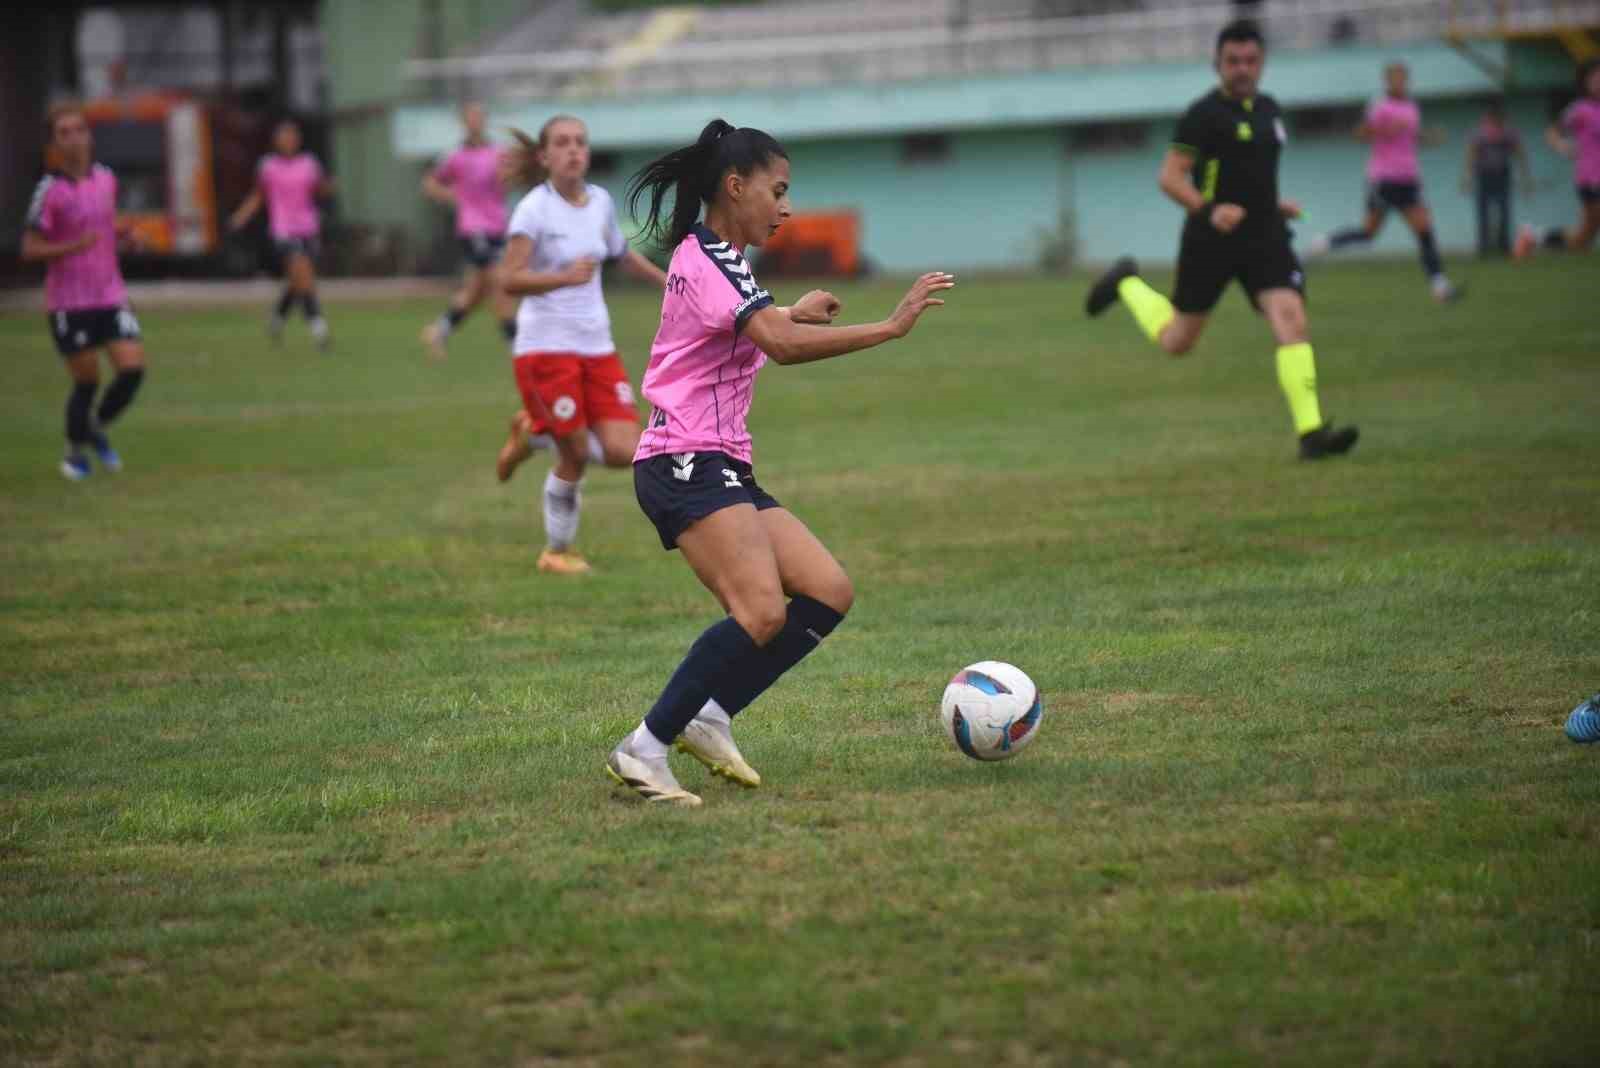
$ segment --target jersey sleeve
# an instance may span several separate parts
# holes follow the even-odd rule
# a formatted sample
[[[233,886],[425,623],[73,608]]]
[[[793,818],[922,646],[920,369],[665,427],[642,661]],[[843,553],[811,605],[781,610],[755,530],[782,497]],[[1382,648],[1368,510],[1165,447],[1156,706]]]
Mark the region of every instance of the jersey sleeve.
[[[533,192],[521,199],[513,213],[507,227],[507,237],[518,235],[526,236],[537,244],[539,239],[539,214],[538,203]]]
[[[628,242],[622,230],[616,211],[615,202],[606,193],[606,222],[603,237],[607,252],[607,258],[613,260],[620,259],[628,250]]]
[[[53,229],[56,214],[53,193],[54,181],[51,175],[45,175],[37,185],[31,199],[25,218],[25,229],[36,231],[47,236]]]
[[[760,286],[739,249],[726,242],[700,245],[706,261],[704,267],[697,271],[694,292],[702,320],[709,329],[716,331],[732,328],[735,334],[740,332],[756,312],[774,303],[770,293]]]
[[[458,152],[452,152],[439,159],[431,172],[434,179],[445,185],[451,185],[456,181],[457,173]]]
[[[1203,101],[1194,104],[1181,116],[1177,124],[1171,144],[1172,149],[1194,156],[1204,155],[1209,147],[1209,131],[1210,127],[1202,106]]]

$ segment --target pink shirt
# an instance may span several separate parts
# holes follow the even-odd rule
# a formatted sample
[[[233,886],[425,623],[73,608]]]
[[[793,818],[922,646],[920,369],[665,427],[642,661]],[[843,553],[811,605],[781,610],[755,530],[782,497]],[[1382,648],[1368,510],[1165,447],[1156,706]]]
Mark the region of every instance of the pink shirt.
[[[269,219],[269,229],[273,238],[280,239],[318,236],[320,220],[315,198],[318,186],[324,178],[324,171],[315,156],[303,152],[289,158],[275,153],[263,157],[258,168],[258,186],[264,196]]]
[[[1600,100],[1591,97],[1581,99],[1570,105],[1561,116],[1561,128],[1574,139],[1576,146],[1575,181],[1581,186],[1600,185]]]
[[[505,232],[507,223],[505,200],[506,192],[500,177],[501,149],[491,144],[473,146],[464,144],[438,164],[433,171],[433,178],[452,189],[456,197],[458,234],[500,236]]]
[[[127,291],[117,262],[116,205],[117,181],[110,168],[95,163],[85,177],[76,180],[62,174],[46,175],[37,186],[27,214],[26,226],[53,243],[74,240],[91,230],[99,235],[95,243],[86,249],[49,261],[46,274],[46,300],[48,311],[122,307],[127,301]]]
[[[1369,106],[1366,117],[1373,130],[1367,176],[1372,182],[1416,182],[1421,180],[1417,152],[1421,123],[1419,106],[1412,100],[1385,96]]]
[[[641,388],[654,409],[635,455],[635,462],[663,454],[720,451],[734,459],[751,462],[752,452],[747,420],[756,376],[767,357],[741,330],[755,312],[774,303],[771,295],[757,284],[741,251],[698,223],[672,254],[659,326]]]

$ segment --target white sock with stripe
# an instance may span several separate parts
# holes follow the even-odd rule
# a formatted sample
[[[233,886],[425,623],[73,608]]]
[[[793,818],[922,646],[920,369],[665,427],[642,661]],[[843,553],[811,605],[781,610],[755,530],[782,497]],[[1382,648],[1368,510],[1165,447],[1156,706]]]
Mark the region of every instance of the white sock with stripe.
[[[578,530],[581,506],[581,480],[570,482],[557,477],[553,471],[547,473],[543,494],[543,515],[547,544],[553,550],[564,551],[572,546]]]

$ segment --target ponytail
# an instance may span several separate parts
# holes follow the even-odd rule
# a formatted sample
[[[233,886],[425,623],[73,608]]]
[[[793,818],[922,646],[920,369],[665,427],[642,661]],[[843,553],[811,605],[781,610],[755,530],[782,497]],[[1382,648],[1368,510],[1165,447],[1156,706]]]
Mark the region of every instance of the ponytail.
[[[779,142],[761,130],[735,127],[718,117],[707,124],[694,144],[671,151],[646,165],[630,178],[627,195],[629,213],[638,218],[640,202],[648,195],[649,207],[641,234],[665,250],[683,241],[699,218],[702,203],[709,206],[715,200],[722,178],[730,169],[745,177],[777,157],[787,159],[787,153]],[[664,204],[669,190],[673,193],[669,220],[663,221]]]

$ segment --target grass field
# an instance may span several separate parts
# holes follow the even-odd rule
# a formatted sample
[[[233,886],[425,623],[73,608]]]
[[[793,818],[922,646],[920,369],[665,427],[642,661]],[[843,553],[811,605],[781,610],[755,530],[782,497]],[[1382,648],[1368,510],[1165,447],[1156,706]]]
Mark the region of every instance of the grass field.
[[[741,793],[674,759],[704,809],[660,812],[616,791],[600,770],[608,746],[635,723],[715,606],[639,515],[625,471],[590,476],[582,541],[598,572],[577,582],[536,574],[538,461],[501,487],[491,467],[515,393],[488,321],[472,322],[443,366],[422,360],[414,338],[432,303],[333,306],[337,352],[318,357],[297,325],[282,350],[263,340],[259,309],[145,312],[151,378],[117,438],[128,470],[69,486],[54,471],[66,384],[38,315],[0,319],[9,383],[0,404],[3,714],[0,729],[0,1062],[15,1064],[363,1063],[580,1064],[1593,1064],[1600,1060],[1600,751],[1565,741],[1564,714],[1600,684],[1600,265],[1593,258],[1466,268],[1467,303],[1433,307],[1413,264],[1342,264],[1315,272],[1312,310],[1325,410],[1362,425],[1363,442],[1348,461],[1298,464],[1265,332],[1231,294],[1197,353],[1173,362],[1144,345],[1121,310],[1094,324],[1081,319],[1082,280],[970,280],[906,342],[832,363],[764,372],[753,419],[761,480],[821,534],[855,577],[858,606],[833,639],[739,720],[741,745],[768,785]],[[937,698],[952,671],[984,657],[1021,664],[1046,694],[1042,736],[1019,760],[991,767],[966,760],[938,733]],[[654,324],[654,296],[634,289],[613,300],[619,338],[637,381]],[[847,319],[886,313],[898,288],[844,285]]]

